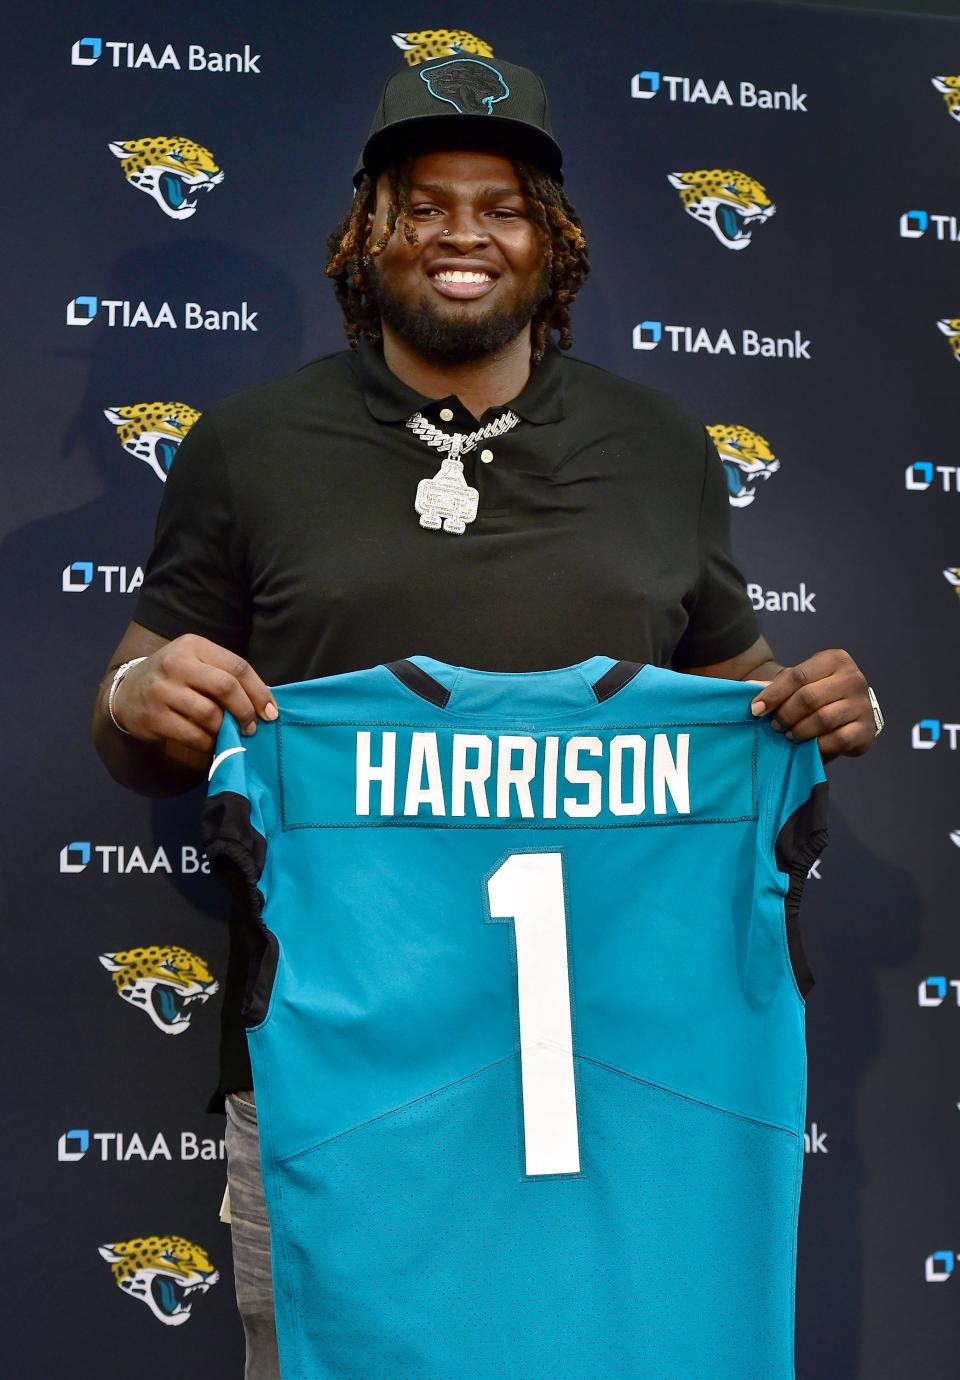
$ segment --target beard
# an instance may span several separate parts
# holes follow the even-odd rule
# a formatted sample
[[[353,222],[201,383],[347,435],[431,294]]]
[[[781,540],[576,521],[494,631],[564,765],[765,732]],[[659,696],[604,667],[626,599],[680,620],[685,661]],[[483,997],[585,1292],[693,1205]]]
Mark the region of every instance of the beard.
[[[410,306],[385,289],[374,262],[368,275],[369,293],[383,322],[390,326],[408,345],[424,356],[448,363],[470,362],[493,354],[513,341],[534,316],[551,291],[545,266],[527,293],[516,300],[512,308],[494,307],[480,315],[463,309],[449,311],[437,310],[424,290],[416,306]]]

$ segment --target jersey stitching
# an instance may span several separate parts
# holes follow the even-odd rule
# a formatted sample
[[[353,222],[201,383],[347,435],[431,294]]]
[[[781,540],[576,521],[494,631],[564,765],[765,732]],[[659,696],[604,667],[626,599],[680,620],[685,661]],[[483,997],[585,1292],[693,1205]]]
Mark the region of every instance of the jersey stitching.
[[[757,726],[753,718],[743,720],[729,719],[687,719],[668,722],[662,719],[643,721],[632,719],[625,723],[583,724],[583,728],[604,729],[656,728],[667,729],[694,727],[735,727],[752,729],[756,734]],[[294,719],[285,715],[280,722],[281,727],[359,727],[371,725],[383,725],[421,729],[435,729],[449,727],[445,722],[405,721],[390,717],[384,718],[340,719]],[[509,716],[487,719],[476,716],[462,715],[478,725],[493,730],[507,722],[511,728],[526,727],[535,732],[548,733],[553,730],[543,727],[543,721],[510,720]],[[565,715],[544,715],[551,722],[568,716]]]
[[[697,817],[682,815],[640,821],[638,816],[627,817],[622,821],[591,822],[589,817],[565,817],[538,822],[524,817],[505,818],[490,823],[451,823],[448,816],[434,819],[408,819],[397,816],[355,821],[303,822],[283,823],[282,828],[285,833],[300,829],[413,828],[455,829],[459,831],[505,829],[614,829],[658,827],[680,825],[727,824],[757,821],[756,813],[742,815]]]
[[[807,1074],[806,1061],[804,1061],[802,1082],[798,1092],[798,1099],[796,1115],[798,1124],[802,1124],[805,1118],[807,1083]],[[805,1009],[802,1009],[800,1015],[801,1035],[804,1052],[806,1047],[805,1014]]]
[[[767,783],[767,789],[763,811],[763,837],[764,847],[772,855],[779,830],[778,826],[784,822],[778,819],[776,804],[786,785],[793,754],[799,750],[799,746],[778,737],[773,740],[782,744],[785,750],[780,753],[776,771],[771,773]],[[775,857],[773,861],[774,870],[778,872]]]
[[[582,667],[578,665],[577,670],[577,675],[587,690],[592,696],[595,702],[597,699],[595,688],[595,681],[591,682],[587,677]],[[615,694],[626,688],[630,681],[626,681]],[[609,670],[618,663],[614,660],[611,666],[606,669]],[[607,673],[602,672],[601,676]]]
[[[285,721],[281,718],[277,723],[276,739],[277,773],[280,825],[281,832],[286,832],[289,827],[286,818],[286,793],[284,787],[283,733],[281,729]]]
[[[285,1262],[284,1276],[290,1281],[299,1277],[290,1253],[291,1236],[285,1221],[286,1216],[283,1191],[284,1183],[282,1176],[276,1174],[276,1160],[265,1178],[265,1188],[276,1183],[276,1206],[280,1219],[281,1230],[278,1243]],[[294,1339],[298,1371],[302,1366],[302,1341],[305,1334],[300,1310],[299,1289],[286,1289],[283,1296],[285,1305],[293,1312],[295,1321]],[[264,1120],[269,1126],[272,1114],[268,1079],[259,1096],[263,1104]]]
[[[795,1129],[729,1109],[682,1092],[650,1079],[639,1076],[600,1060],[596,1060],[578,1053],[575,1057],[601,1068],[690,1103],[722,1114],[791,1136],[797,1139],[799,1134]]]
[[[301,1156],[354,1133],[378,1121],[395,1114],[468,1081],[503,1064],[516,1060],[518,1056],[515,1051],[510,1054],[457,1079],[412,1098],[407,1102],[390,1108],[363,1121],[302,1148],[277,1157],[277,1164],[287,1163]]]
[[[791,1234],[791,1256],[790,1289],[791,1319],[792,1324],[795,1328],[796,1288],[799,1213],[805,1149],[803,1141],[798,1138],[798,1141],[793,1180],[794,1211],[793,1230]],[[801,1120],[806,1104],[806,1067],[804,1067],[802,1085],[799,1093],[798,1110],[798,1124]]]
[[[288,1163],[304,1155],[352,1134],[475,1078],[484,1073],[519,1058],[518,1052],[514,1052],[448,1083],[388,1109],[352,1126],[298,1149],[276,1157],[277,1165]],[[795,1129],[725,1108],[674,1089],[650,1079],[630,1073],[604,1061],[593,1059],[574,1050],[574,1059],[603,1069],[703,1108],[799,1139],[799,1134]]]

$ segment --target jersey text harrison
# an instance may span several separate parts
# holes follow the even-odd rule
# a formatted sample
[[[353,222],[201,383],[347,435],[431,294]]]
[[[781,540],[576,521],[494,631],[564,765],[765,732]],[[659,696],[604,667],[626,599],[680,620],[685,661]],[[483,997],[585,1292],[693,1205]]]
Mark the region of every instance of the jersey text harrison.
[[[597,817],[604,809],[617,816],[684,814],[689,814],[689,733],[654,733],[650,744],[641,733],[618,734],[607,739],[586,734],[567,737],[460,733],[438,735],[431,731],[413,731],[399,762],[396,731],[356,732],[356,815],[509,818]],[[576,794],[564,794],[565,787],[574,787]]]

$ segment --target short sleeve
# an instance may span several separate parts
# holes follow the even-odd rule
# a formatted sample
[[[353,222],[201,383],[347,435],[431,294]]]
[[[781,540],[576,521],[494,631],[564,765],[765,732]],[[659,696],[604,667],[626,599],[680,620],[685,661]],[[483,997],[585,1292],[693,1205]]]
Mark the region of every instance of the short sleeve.
[[[144,581],[132,615],[135,621],[169,640],[191,632],[245,655],[249,635],[249,606],[241,547],[226,463],[213,421],[203,413],[183,439],[168,475],[157,519],[154,545],[145,569]]]
[[[236,901],[238,955],[242,955],[242,963],[233,980],[240,998],[240,1019],[244,1026],[256,1025],[263,1019],[272,990],[279,949],[275,938],[261,920],[268,893],[269,841],[277,828],[275,770],[276,744],[273,724],[260,724],[252,738],[243,738],[234,716],[226,713],[219,732],[208,778],[208,795],[202,811],[202,829],[205,851],[212,870]]]
[[[208,793],[202,816],[205,850],[215,870],[222,864],[238,868],[253,888],[261,883],[269,838],[276,830],[276,794],[272,761],[276,753],[274,724],[258,723],[256,736],[249,738],[243,736],[233,715],[226,711],[221,723],[208,776]],[[258,910],[263,898],[256,903]]]
[[[784,917],[790,962],[799,991],[804,997],[813,985],[813,977],[803,949],[799,920],[800,907],[807,875],[828,843],[828,788],[818,744],[815,739],[792,744],[764,724],[760,731],[767,736],[766,747],[761,746],[761,758],[775,756],[779,770],[773,770],[765,804],[763,833],[770,867],[778,889],[784,896]]]
[[[731,555],[729,503],[722,464],[711,439],[704,428],[704,474],[698,529],[698,576],[687,627],[674,652],[672,663],[676,670],[707,665],[736,656],[754,643],[760,635],[759,625],[747,594],[744,580]]]

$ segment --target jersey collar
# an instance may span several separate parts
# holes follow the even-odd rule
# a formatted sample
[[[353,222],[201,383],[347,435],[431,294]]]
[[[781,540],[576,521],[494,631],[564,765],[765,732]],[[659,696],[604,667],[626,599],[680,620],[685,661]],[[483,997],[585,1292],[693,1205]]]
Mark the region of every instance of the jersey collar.
[[[444,429],[474,430],[480,424],[464,407],[455,395],[438,399],[425,398],[391,372],[384,359],[382,348],[361,339],[357,348],[361,387],[366,405],[372,416],[379,421],[397,422],[419,412]],[[501,407],[488,409],[482,420],[489,421],[509,408],[525,421],[542,424],[561,420],[565,416],[562,359],[560,350],[551,342],[547,347],[542,362],[533,369],[526,385],[517,397]],[[447,407],[455,413],[452,421],[439,421],[439,410]]]
[[[491,672],[455,666],[423,654],[384,664],[386,668],[409,690],[439,709],[461,716],[505,715],[529,718],[531,714],[569,714],[597,706],[612,698],[635,678],[644,668],[643,664],[596,655],[575,664],[557,669],[518,673]]]

